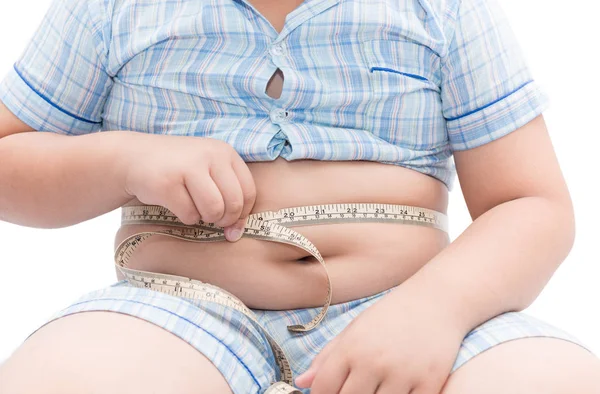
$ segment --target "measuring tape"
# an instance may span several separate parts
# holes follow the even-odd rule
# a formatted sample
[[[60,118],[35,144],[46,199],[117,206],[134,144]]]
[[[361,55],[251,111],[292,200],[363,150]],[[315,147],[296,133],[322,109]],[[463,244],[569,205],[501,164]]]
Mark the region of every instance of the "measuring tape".
[[[140,232],[129,236],[120,243],[115,252],[115,263],[117,267],[131,285],[163,292],[171,295],[218,303],[237,310],[249,317],[264,333],[273,351],[276,362],[281,372],[281,381],[274,383],[264,394],[301,394],[300,390],[293,388],[293,375],[287,359],[282,349],[266,330],[261,326],[253,312],[240,300],[234,295],[219,287],[193,279],[179,276],[131,269],[127,265],[134,251],[147,239],[156,235],[166,236],[193,242],[216,242],[226,240],[223,228],[201,220],[195,225],[185,225],[171,212],[165,207],[153,205],[122,206],[122,224],[151,224],[166,225],[173,228],[164,230]],[[327,278],[328,291],[324,305],[320,312],[309,323],[287,326],[288,330],[295,332],[304,332],[312,330],[320,323],[326,314],[331,302],[332,294],[331,282],[323,259],[316,247],[302,235],[289,227],[307,225],[358,222],[389,222],[421,225],[438,229],[447,232],[448,220],[446,214],[430,209],[405,205],[361,203],[346,203],[295,207],[250,214],[241,237],[291,244],[305,250],[317,259],[323,267]]]

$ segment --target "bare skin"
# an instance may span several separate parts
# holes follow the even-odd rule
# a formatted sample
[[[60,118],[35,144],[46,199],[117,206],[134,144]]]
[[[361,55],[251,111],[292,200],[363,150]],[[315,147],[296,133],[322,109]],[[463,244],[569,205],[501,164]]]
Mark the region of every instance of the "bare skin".
[[[194,243],[158,236],[146,240],[133,254],[130,267],[194,278],[217,285],[235,294],[250,307],[265,309],[288,309],[322,305],[327,291],[324,270],[317,260],[302,249],[285,244],[243,238],[236,242]],[[309,161],[289,162],[280,159],[267,163],[248,163],[257,187],[257,198],[252,212],[275,210],[286,207],[331,203],[370,202],[415,205],[446,212],[447,190],[444,185],[430,177],[399,167],[367,162],[327,162]],[[333,303],[343,302],[379,292],[398,284],[411,275],[449,243],[448,234],[439,230],[422,226],[386,223],[347,223],[293,227],[315,244],[326,262],[333,286]],[[137,231],[167,228],[154,225],[129,225],[121,227],[116,238],[117,243]]]
[[[187,344],[158,327],[136,318],[109,312],[89,312],[69,316],[46,325],[21,346],[0,370],[0,392],[10,394],[25,392],[48,393],[145,393],[152,391],[231,393],[227,383],[210,362]],[[323,272],[316,261],[298,261],[307,256],[301,250],[290,246],[245,239],[232,243],[196,244],[155,237],[135,253],[133,267],[194,277],[219,285],[235,293],[250,306],[276,309],[321,305],[325,294]],[[365,162],[328,162],[308,161],[286,162],[280,159],[270,163],[247,163],[258,190],[252,212],[302,205],[344,202],[374,202],[415,205],[446,212],[448,198],[446,188],[436,179],[401,167]],[[329,268],[334,288],[334,303],[371,294],[403,282],[448,244],[447,235],[437,230],[417,226],[373,223],[308,226],[295,228],[318,246]],[[561,394],[573,392],[590,393],[600,392],[600,385],[596,377],[600,367],[598,359],[573,344],[550,338],[533,338],[514,341],[493,348],[469,361],[449,378],[440,394],[517,393]],[[280,31],[286,15],[299,5],[299,1],[252,0],[252,4]],[[116,243],[133,232],[161,228],[157,226],[125,226],[117,232]],[[271,97],[278,97],[284,82],[284,75],[274,75],[267,91]],[[469,207],[474,213],[481,207],[473,200]]]

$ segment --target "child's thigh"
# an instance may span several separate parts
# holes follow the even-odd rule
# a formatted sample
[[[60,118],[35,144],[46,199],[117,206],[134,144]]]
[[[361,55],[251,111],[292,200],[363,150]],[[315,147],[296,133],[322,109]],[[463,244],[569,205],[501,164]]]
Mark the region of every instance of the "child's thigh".
[[[534,394],[600,393],[600,359],[580,346],[565,340],[549,337],[537,337],[533,338],[523,338],[500,344],[478,355],[467,362],[450,376],[440,394],[503,394],[507,393],[522,394]]]
[[[192,393],[207,392],[218,394],[231,393],[228,383],[216,367],[197,350],[178,337],[155,325],[138,318],[120,313],[98,311],[72,314],[50,322],[36,332],[23,343],[0,368],[0,393],[5,394],[34,393],[39,394],[102,393],[126,393],[130,394],[156,392]]]

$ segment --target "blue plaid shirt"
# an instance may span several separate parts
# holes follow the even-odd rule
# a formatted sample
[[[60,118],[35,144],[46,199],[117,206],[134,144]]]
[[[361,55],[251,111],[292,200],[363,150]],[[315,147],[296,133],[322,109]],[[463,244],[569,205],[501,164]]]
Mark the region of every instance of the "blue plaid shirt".
[[[212,137],[230,143],[246,162],[277,159],[365,160],[403,166],[437,178],[451,190],[456,174],[451,152],[477,147],[510,133],[539,115],[547,106],[547,97],[533,80],[519,46],[499,5],[493,0],[307,0],[289,15],[281,34],[245,0],[54,0],[45,18],[19,59],[0,85],[0,99],[13,113],[34,129],[75,135],[106,130],[127,130],[150,133]],[[282,96],[275,100],[265,93],[268,81],[279,67],[285,78]]]

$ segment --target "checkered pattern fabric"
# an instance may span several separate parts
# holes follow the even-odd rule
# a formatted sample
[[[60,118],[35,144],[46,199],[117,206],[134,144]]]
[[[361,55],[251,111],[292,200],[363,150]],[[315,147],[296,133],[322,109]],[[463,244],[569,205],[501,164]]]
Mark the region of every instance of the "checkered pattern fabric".
[[[437,178],[452,190],[455,174],[452,152],[477,147],[510,133],[539,115],[547,106],[547,97],[533,80],[504,14],[495,0],[306,0],[289,15],[281,34],[246,0],[55,0],[26,49],[0,85],[0,101],[33,129],[69,134],[79,134],[107,130],[129,130],[138,132],[211,137],[229,142],[245,161],[271,161],[280,156],[286,159],[365,160],[403,166]],[[265,94],[266,85],[277,68],[283,71],[285,80],[281,98],[274,99]]]

